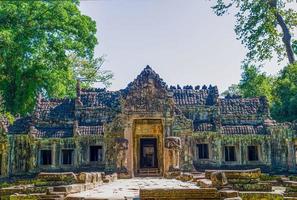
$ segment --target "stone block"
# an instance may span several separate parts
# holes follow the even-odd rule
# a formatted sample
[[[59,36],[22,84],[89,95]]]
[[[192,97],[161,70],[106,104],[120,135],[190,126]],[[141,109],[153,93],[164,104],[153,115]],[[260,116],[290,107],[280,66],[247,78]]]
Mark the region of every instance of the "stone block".
[[[39,179],[47,181],[62,181],[77,182],[77,179],[76,175],[72,172],[68,172],[54,173],[42,172],[38,174],[38,179]]]
[[[212,183],[210,179],[198,179],[196,182],[198,183],[196,184],[202,188],[211,188],[212,187]]]
[[[210,177],[212,184],[212,186],[217,188],[221,188],[226,185],[227,185],[228,181],[227,183],[227,179],[225,173],[221,171],[216,171],[212,173],[211,172],[211,177]]]
[[[228,183],[233,184],[237,184],[235,183],[242,184],[251,184],[260,182],[260,179],[228,179]]]
[[[284,198],[282,194],[270,192],[250,192],[246,191],[248,192],[239,192],[239,196],[244,200],[283,200]]]
[[[282,185],[286,187],[286,191],[297,191],[297,182],[295,181],[283,181]]]
[[[259,179],[261,175],[261,170],[258,168],[254,169],[246,170],[220,170],[220,171],[224,172],[228,180],[229,179]],[[205,172],[205,177],[209,179],[210,179],[212,173],[219,170],[207,170]]]
[[[60,186],[53,187],[53,192],[63,192],[69,194],[73,193],[77,193],[83,191],[83,189],[84,189],[82,184],[74,184],[70,185]]]
[[[190,200],[199,199],[215,199],[219,200],[220,196],[216,188],[201,188],[199,189],[140,189],[140,199],[144,200],[149,199],[153,199],[182,200],[186,199]]]
[[[172,179],[177,177],[181,175],[181,172],[179,171],[170,171],[165,173],[165,178],[167,178]]]
[[[272,185],[269,183],[258,183],[254,184],[234,184],[232,185],[234,189],[242,191],[272,191]]]
[[[186,182],[187,181],[191,181],[193,179],[193,175],[190,173],[181,173],[180,176],[179,175],[176,179]]]
[[[91,183],[92,181],[92,174],[90,173],[85,172],[81,172],[81,174],[80,172],[78,176],[77,179],[78,177],[78,182],[81,183]]]
[[[239,197],[239,192],[235,190],[227,189],[221,189],[223,190],[219,190],[219,192],[221,199],[232,198]]]

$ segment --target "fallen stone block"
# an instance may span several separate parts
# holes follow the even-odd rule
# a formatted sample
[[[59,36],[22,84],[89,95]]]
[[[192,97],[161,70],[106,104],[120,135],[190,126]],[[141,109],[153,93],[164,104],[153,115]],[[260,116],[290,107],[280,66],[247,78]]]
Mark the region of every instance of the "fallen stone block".
[[[219,190],[220,198],[223,199],[230,198],[234,198],[239,197],[239,192],[235,190],[223,189],[221,190]]]
[[[237,183],[240,184],[247,184],[256,183],[260,182],[260,179],[228,179],[228,183],[233,184]]]
[[[211,177],[210,177],[212,184],[212,186],[217,188],[221,188],[226,185],[227,185],[228,181],[227,183],[227,179],[225,173],[221,171],[216,171],[212,173],[211,172]]]
[[[79,183],[91,183],[92,181],[92,174],[90,173],[85,172],[81,172],[77,177]]]
[[[296,191],[297,193],[297,182],[295,181],[283,181],[282,185],[285,187],[286,187],[286,191],[289,192],[291,192]]]
[[[210,179],[198,179],[197,181],[197,185],[201,187],[202,188],[211,188],[212,187],[212,183]]]
[[[258,168],[254,169],[246,170],[206,170],[205,173],[205,177],[209,179],[210,179],[212,173],[216,171],[220,171],[224,172],[228,180],[229,179],[259,179],[261,174],[261,170]]]
[[[39,173],[37,177],[42,180],[49,181],[62,181],[77,182],[77,178],[75,174],[72,172],[68,172],[54,173],[43,172]]]
[[[234,184],[232,185],[235,190],[246,191],[272,191],[272,185],[269,183],[258,183],[254,184]]]
[[[230,198],[225,198],[222,200],[242,200],[242,198],[240,197],[234,197]]]
[[[220,199],[220,196],[216,188],[201,188],[199,189],[140,189],[140,199],[167,199],[173,200],[190,199]]]
[[[69,194],[73,193],[77,193],[83,191],[83,185],[81,184],[75,184],[71,185],[59,186],[53,187],[53,192],[63,192]]]
[[[270,192],[257,192],[253,191],[255,192],[239,192],[239,196],[244,200],[283,200],[284,198],[282,194]]]
[[[186,182],[187,181],[191,181],[193,179],[193,175],[190,173],[181,173],[180,176],[179,176],[175,179],[180,180]]]

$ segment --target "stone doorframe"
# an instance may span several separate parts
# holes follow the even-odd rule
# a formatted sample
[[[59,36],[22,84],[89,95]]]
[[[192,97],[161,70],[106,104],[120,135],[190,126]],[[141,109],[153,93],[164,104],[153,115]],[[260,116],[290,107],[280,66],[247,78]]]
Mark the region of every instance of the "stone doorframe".
[[[134,176],[138,176],[139,175],[140,165],[140,139],[143,138],[156,138],[157,140],[157,154],[159,175],[163,175],[163,164],[164,154],[163,156],[164,150],[163,152],[164,146],[164,137],[163,135],[164,131],[163,124],[161,119],[135,119],[133,122],[132,136],[133,138],[133,148],[132,152],[133,156],[133,168]]]

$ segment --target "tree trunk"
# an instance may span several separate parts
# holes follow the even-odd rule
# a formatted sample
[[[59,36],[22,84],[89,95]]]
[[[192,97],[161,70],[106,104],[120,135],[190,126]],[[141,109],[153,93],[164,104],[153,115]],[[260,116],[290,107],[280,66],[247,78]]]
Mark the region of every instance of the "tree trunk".
[[[276,13],[276,17],[277,21],[281,28],[283,32],[283,35],[282,40],[285,46],[288,59],[290,64],[293,64],[295,62],[295,58],[294,53],[292,48],[291,35],[289,30],[282,16],[278,13]]]
[[[283,34],[282,40],[284,44],[286,49],[286,53],[290,64],[292,64],[295,62],[295,58],[294,53],[292,47],[291,37],[292,37],[289,29],[283,18],[279,12],[277,10],[277,0],[270,0],[270,2],[269,3],[272,9],[275,9],[275,15],[277,22],[280,26],[282,30]]]

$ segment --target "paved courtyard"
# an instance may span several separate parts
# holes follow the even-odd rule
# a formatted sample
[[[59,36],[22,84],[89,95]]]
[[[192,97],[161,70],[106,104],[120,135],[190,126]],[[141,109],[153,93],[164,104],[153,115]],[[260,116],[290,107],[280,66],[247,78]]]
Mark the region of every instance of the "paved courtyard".
[[[188,182],[184,182],[177,180],[173,179],[155,178],[134,178],[132,179],[119,179],[114,182],[102,185],[95,188],[91,190],[75,194],[68,195],[67,197],[71,197],[89,199],[95,200],[106,199],[112,200],[139,199],[139,190],[142,188],[162,188],[169,189],[173,188],[180,189],[184,188],[193,189],[199,188],[193,183]]]

